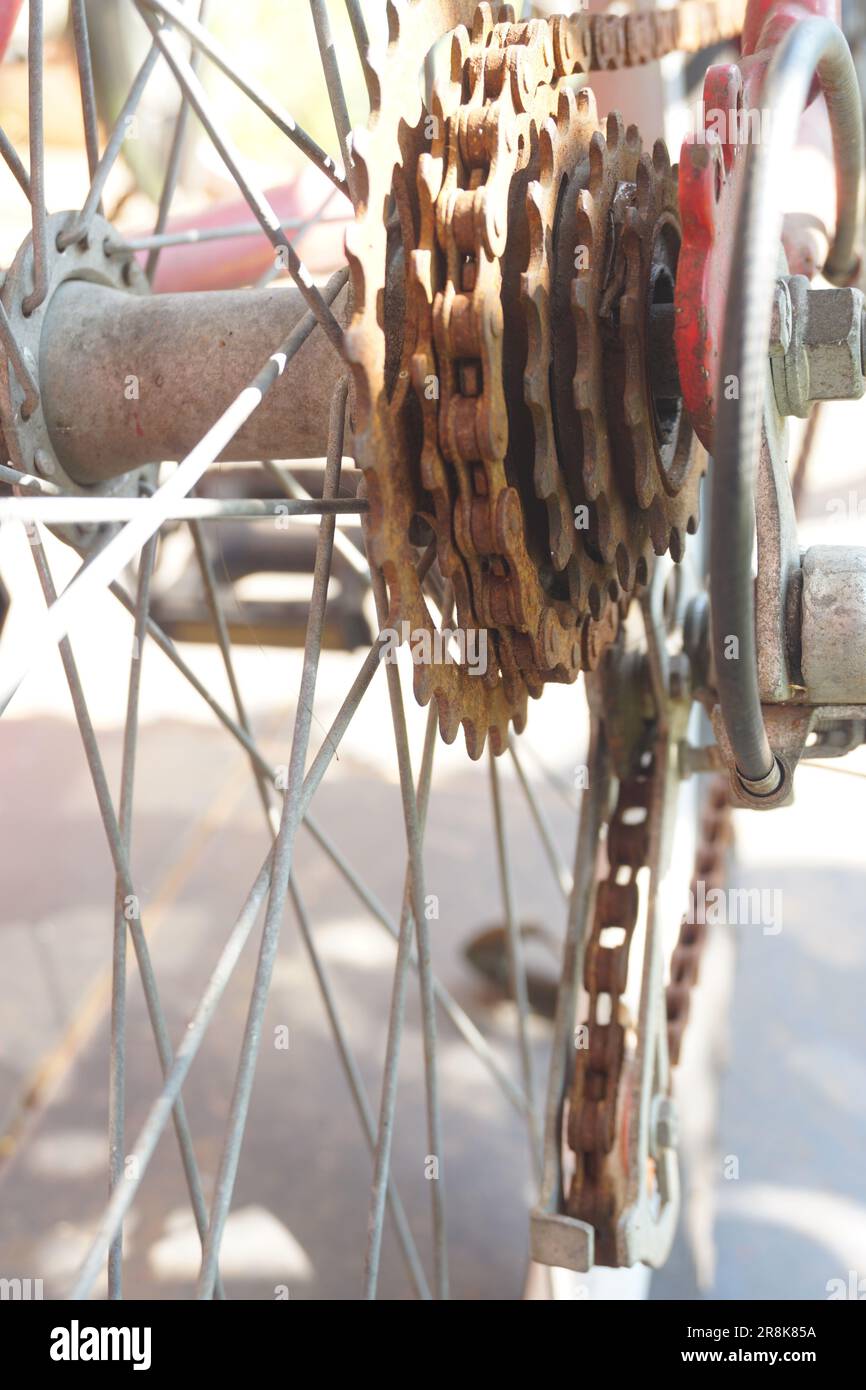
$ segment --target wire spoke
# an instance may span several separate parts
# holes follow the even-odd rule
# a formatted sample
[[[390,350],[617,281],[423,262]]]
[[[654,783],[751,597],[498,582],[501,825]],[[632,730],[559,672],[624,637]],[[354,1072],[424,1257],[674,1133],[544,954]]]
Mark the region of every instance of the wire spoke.
[[[370,1150],[375,1150],[374,1119],[359,1070],[341,1022],[332,989],[315,943],[307,914],[294,875],[290,875],[289,887],[302,938],[313,968],[346,1076]],[[199,523],[193,522],[190,528],[208,604],[236,709],[239,724],[251,739],[252,733],[236,674],[231,651],[231,643],[210,559]],[[425,1301],[430,1299],[429,1289],[399,1194],[392,1180],[388,1190],[388,1200],[397,1235],[416,1294]],[[272,819],[271,793],[274,789],[274,778],[268,779],[252,753],[250,759],[269,827],[276,832],[277,826]]]
[[[198,1291],[199,1298],[211,1298],[218,1270],[221,1239],[231,1202],[245,1128],[261,1036],[262,1021],[270,987],[293,860],[294,844],[303,813],[301,800],[330,575],[335,525],[332,516],[322,518],[317,546],[302,673],[281,818],[275,844],[269,896],[256,971],[207,1235],[204,1246]],[[339,485],[349,379],[345,378],[334,395],[329,426],[329,443],[323,493],[328,499],[336,495]]]
[[[126,901],[127,919],[135,950],[151,1023],[164,1076],[168,1074],[173,1060],[172,1048],[140,915],[139,899],[134,888],[116,814],[112,802],[101,756],[69,639],[64,637],[60,644],[60,652],[87,761],[114,866]],[[207,1227],[207,1216],[198,1166],[195,1157],[188,1123],[182,1102],[178,1099],[173,1112],[175,1128],[197,1227],[203,1241]],[[31,549],[46,602],[54,603],[56,592],[41,541],[35,534],[31,539]]]
[[[517,1006],[517,1030],[524,1089],[527,1099],[527,1122],[531,1162],[539,1180],[541,1176],[541,1142],[535,1098],[534,1072],[528,1026],[529,1009],[526,973],[522,936],[515,912],[513,884],[508,856],[503,806],[497,761],[491,747],[489,751],[489,765],[498,869],[507,937],[512,992]]]
[[[799,767],[823,771],[861,779],[866,778],[866,772],[861,770],[848,767],[843,767],[835,766],[831,763],[819,762],[821,761],[804,760]]]
[[[85,0],[72,0],[71,11],[73,37],[79,80],[86,152],[90,177],[92,182],[99,160],[97,112]]]
[[[173,0],[139,0],[148,11],[164,15],[172,24],[185,33],[196,49],[204,53],[310,160],[314,165],[334,183],[335,187],[348,196],[348,189],[344,173],[336,163],[294,119],[289,113],[270,98],[258,83],[238,71],[231,57],[218,41],[204,28],[201,19],[198,23]]]
[[[572,885],[572,877],[557,848],[549,822],[529,780],[517,751],[516,740],[512,734],[509,740],[509,752],[533,819],[554,876],[567,903],[570,896]]]
[[[322,515],[353,518],[369,510],[365,500],[349,498],[327,499],[265,499],[249,498],[229,499],[185,497],[178,499],[164,521],[208,521],[261,520],[278,517],[315,519]],[[19,498],[0,498],[0,520],[15,520],[28,524],[43,523],[47,525],[92,522],[128,522],[147,515],[148,500],[143,498],[116,497],[68,497],[47,493],[40,497],[39,480],[34,480],[38,486],[30,489],[31,496]]]
[[[375,1148],[374,1119],[359,1070],[341,1023],[334,996],[315,943],[306,910],[294,877],[290,875],[290,891],[302,938],[313,968],[346,1076],[370,1150]],[[245,709],[231,654],[231,643],[220,600],[212,566],[199,524],[192,523],[191,530],[208,603],[241,727],[251,737],[252,732]],[[388,1200],[397,1235],[416,1294],[423,1300],[430,1300],[429,1289],[403,1206],[393,1180],[389,1183]],[[270,794],[274,788],[274,780],[267,780],[251,753],[250,758],[269,828],[277,829],[273,821]]]
[[[75,1301],[87,1297],[113,1240],[134,1200],[162,1134],[179,1100],[183,1084],[256,920],[268,890],[273,853],[271,847],[215,966],[198,1006],[185,1030],[171,1066],[165,1077],[162,1090],[150,1109],[132,1152],[133,1159],[127,1180],[116,1187],[104,1212],[91,1245],[78,1273],[70,1298]]]
[[[577,811],[577,801],[573,789],[561,775],[549,767],[535,749],[527,742],[524,746],[528,749],[533,761],[545,780],[557,794],[571,812]]]
[[[51,483],[46,480],[20,471],[9,464],[2,464],[0,468],[0,481],[10,483],[24,492],[31,492],[35,495],[60,496],[63,491],[55,484]],[[0,335],[2,335],[2,303],[0,303]]]
[[[30,189],[33,262],[33,291],[24,297],[23,306],[24,313],[29,315],[42,303],[47,292],[47,238],[44,175],[44,94],[43,90],[44,64],[44,31],[43,0],[29,0],[28,73]]]
[[[421,1002],[429,1153],[426,1161],[438,1165],[431,1181],[436,1296],[441,1300],[449,1297],[444,1192],[444,1158],[438,1088],[436,1025],[429,929],[425,912],[426,900],[423,870],[422,845],[437,734],[436,703],[430,705],[417,796],[412,771],[399,671],[395,662],[389,661],[386,670],[401,789],[408,856],[404,902],[392,999],[374,1179],[371,1197],[365,1279],[365,1298],[375,1298],[377,1285],[396,1096],[397,1070],[402,1033],[406,982],[411,943],[411,920],[414,916]],[[387,626],[389,608],[384,577],[370,559],[372,587],[381,629]],[[446,606],[449,613],[452,601],[450,595]]]
[[[221,127],[203,86],[188,62],[177,50],[176,35],[166,27],[161,27],[154,14],[145,6],[145,0],[135,0],[140,12],[182,89],[187,95],[191,104],[211,141],[274,248],[285,256],[286,267],[335,350],[345,360],[346,352],[343,330],[281,227],[280,222],[262,191],[247,178],[242,169],[240,156]]]
[[[360,1071],[342,1025],[334,995],[310,928],[310,921],[294,876],[288,880],[297,922],[314,971],[349,1086],[370,1151],[375,1151],[374,1118]],[[231,644],[209,554],[199,524],[193,522],[190,526],[209,607],[240,725],[248,736],[252,736],[231,653]],[[416,1294],[424,1300],[430,1300],[431,1295],[398,1191],[392,1180],[388,1188],[388,1202],[399,1243]],[[271,819],[271,793],[275,781],[268,780],[251,754],[250,760],[269,827],[276,828]]]
[[[373,916],[395,939],[399,939],[399,928],[376,897],[367,888],[307,809],[361,700],[380,664],[381,636],[368,653],[306,776],[304,784],[304,824]],[[507,1099],[521,1114],[526,1112],[526,1100],[510,1078],[487,1041],[470,1018],[442,984],[434,976],[434,992],[443,1012],[500,1086]],[[227,730],[255,761],[258,768],[273,783],[277,773],[246,732],[227,712],[193,672],[165,632],[151,617],[148,623],[148,633],[154,642],[207,705]],[[110,590],[129,612],[133,611],[132,599],[116,583]],[[418,572],[422,579],[434,553],[431,547]],[[418,961],[413,953],[413,966]]]
[[[31,199],[31,190],[30,177],[15,149],[2,127],[0,127],[0,154],[29,200]]]
[[[355,713],[379,666],[379,653],[384,637],[380,634],[361,666],[307,773],[304,783],[304,810],[309,805]],[[223,725],[256,760],[268,777],[275,778],[276,771],[263,756],[255,743],[216,699],[183,659],[171,639],[151,617],[148,624],[148,632],[158,646],[201,697]],[[132,600],[119,584],[112,584],[111,591],[129,612],[133,612]]]
[[[61,250],[85,238],[100,204],[106,183],[129,131],[129,123],[138,106],[151,75],[160,57],[160,50],[157,44],[153,43],[135,77],[92,178],[90,187],[82,209],[58,235],[57,244]]]
[[[87,564],[35,625],[29,655],[0,686],[0,715],[5,710],[34,662],[64,636],[77,615],[84,611],[92,595],[111,585],[129,562],[171,514],[177,501],[186,496],[257,407],[317,324],[311,312],[297,323],[283,344],[270,358],[251,383],[233,401],[166,482],[141,504],[141,511]],[[332,302],[348,279],[348,270],[344,268],[333,276],[326,291]]]
[[[475,1054],[501,1089],[504,1096],[521,1116],[528,1110],[526,1099],[507,1072],[489,1043],[463,1008],[454,998],[443,983],[434,974],[433,981],[434,995],[443,1013],[463,1040]],[[305,815],[305,827],[364,905],[395,941],[399,941],[400,928],[375,895],[366,886],[310,812]],[[409,957],[412,968],[417,969],[417,953],[413,946]]]
[[[288,497],[295,501],[310,502],[314,500],[309,492],[304,488],[285,464],[271,460],[264,460],[263,465],[283,489]],[[358,574],[369,580],[369,570],[362,542],[356,542],[353,538],[338,531],[335,537],[335,547]],[[360,504],[364,510],[368,510],[368,504],[362,500]]]
[[[5,308],[0,301],[0,341],[13,367],[17,379],[24,392],[25,397],[22,410],[25,420],[39,405],[40,395],[37,383],[19,347]]]
[[[354,185],[354,172],[350,146],[351,124],[336,52],[330,26],[330,22],[326,0],[309,0],[330,103],[343,161],[352,197],[356,201],[357,191]]]
[[[155,251],[178,246],[196,246],[210,242],[253,236],[261,236],[262,228],[260,222],[245,222],[224,226],[186,229],[124,239],[107,248],[109,255],[113,251],[126,253],[137,251]],[[281,220],[279,224],[283,231],[301,232],[313,225],[345,224],[348,217],[340,212],[329,216],[321,215],[313,219],[298,217]]]
[[[186,141],[190,106],[186,93],[182,91],[175,122],[172,140],[160,195],[157,217],[154,226],[154,236],[159,238],[164,232],[175,193]],[[157,245],[150,248],[145,267],[145,272],[148,282],[152,285],[162,247]],[[190,55],[190,67],[197,74],[200,63],[200,52],[196,47]],[[206,19],[208,0],[199,0],[198,21],[202,25]]]
[[[367,688],[380,664],[380,638],[371,649],[305,777],[304,790],[305,825],[374,917],[395,939],[399,939],[399,928],[378,900],[365,886],[307,809]],[[154,642],[196,691],[228,731],[255,760],[258,768],[272,783],[276,777],[276,769],[264,757],[252,739],[225,710],[187,664],[170,638],[151,617],[148,624],[148,632]],[[440,982],[434,978],[434,991],[440,1006],[455,1028],[491,1073],[512,1105],[522,1113],[526,1111],[526,1101],[504,1069],[489,1044],[466,1013]],[[132,601],[119,585],[113,585],[111,590],[128,611],[133,612]]]
[[[111,1048],[109,1090],[109,1192],[125,1180],[125,1106],[127,905],[121,879],[116,875],[110,1036]],[[140,687],[152,575],[157,541],[153,536],[142,552],[135,615],[122,760],[119,829],[124,852],[128,863],[130,854],[135,766],[137,749]],[[122,1298],[122,1227],[111,1244],[108,1260],[108,1297],[113,1300]]]
[[[332,758],[360,700],[379,664],[380,639],[365,660],[304,781],[301,805],[306,827],[374,916],[395,940],[408,937],[406,952],[409,962],[417,968],[417,952],[412,948],[411,931],[405,921],[401,931],[365,886],[308,812],[309,804]],[[434,976],[432,983],[435,999],[459,1034],[502,1088],[504,1094],[520,1113],[526,1113],[527,1101],[505,1072],[489,1044],[466,1013]],[[261,754],[253,741],[220,705],[179,654],[174,644],[151,618],[148,623],[149,635],[242,746],[254,757],[260,770],[272,780],[276,771]],[[258,906],[270,885],[270,852],[255,886]],[[430,546],[419,568],[419,578],[423,580],[435,556],[435,546]],[[119,585],[114,583],[111,590],[129,612],[133,610],[132,602]],[[182,1079],[175,1087],[173,1074],[171,1095],[178,1095]],[[249,898],[244,913],[258,908]],[[153,1137],[154,1148],[159,1136],[158,1131]],[[246,928],[247,935],[252,926],[250,921]],[[163,1103],[161,1114],[168,1114]],[[119,1209],[116,1204],[112,1210],[116,1214]],[[397,976],[402,964],[398,961]]]
[[[193,521],[190,526],[197,562],[209,611],[235,706],[239,725],[252,742],[252,731],[246,711],[235,669],[228,626],[220,599],[212,563],[199,522]],[[275,783],[268,780],[264,771],[250,752],[251,766],[269,828],[272,826],[270,792]]]
[[[162,1091],[149,1114],[135,1148],[134,1176],[113,1194],[78,1277],[72,1298],[84,1297],[92,1285],[118,1226],[129,1208],[207,1028],[270,887],[274,853],[271,845],[209,982],[201,1002],[182,1039],[173,1066]],[[242,728],[223,709],[180,656],[171,640],[151,618],[148,622],[148,634],[271,779],[277,775]],[[316,776],[312,767],[305,778],[302,793],[302,807],[306,809],[366,687],[372,677],[367,675],[368,658],[326,737],[316,763],[320,765]],[[117,583],[110,589],[129,612],[134,612],[133,602]],[[378,645],[373,670],[378,666]]]
[[[401,1048],[409,965],[412,955],[413,896],[412,887],[412,866],[410,862],[406,871],[398,941],[398,948],[393,980],[374,1165],[368,1222],[368,1241],[365,1259],[365,1299],[375,1299],[378,1281],[385,1210],[385,1198],[388,1187],[396,1105],[399,1057]],[[416,801],[419,825],[426,819],[436,739],[435,707],[430,705]],[[444,1265],[437,1243],[436,1288],[439,1296]]]
[[[315,942],[306,908],[293,874],[290,879],[290,894],[303,941],[312,965],[347,1080],[370,1151],[375,1154],[376,1138],[374,1116],[358,1065],[342,1025],[332,988]],[[431,1295],[405,1212],[394,1181],[390,1177],[388,1185],[388,1201],[397,1234],[416,1293],[423,1300],[430,1300]]]
[[[346,6],[354,36],[359,59],[361,65],[370,103],[374,102],[377,90],[376,80],[369,59],[369,37],[361,5],[359,0],[345,0]]]
[[[310,216],[304,219],[296,219],[298,224],[292,241],[300,241],[303,236],[322,222],[324,214],[336,195],[336,190],[331,189],[324,201]],[[284,268],[280,263],[280,257],[275,257],[273,263],[266,269],[255,283],[254,288],[263,288],[281,275]],[[281,228],[285,225],[280,221]]]

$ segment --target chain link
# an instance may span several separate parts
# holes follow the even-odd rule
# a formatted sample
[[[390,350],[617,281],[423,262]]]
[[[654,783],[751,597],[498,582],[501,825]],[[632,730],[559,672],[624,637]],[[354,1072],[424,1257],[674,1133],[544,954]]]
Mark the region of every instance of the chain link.
[[[595,1227],[597,1263],[616,1265],[616,1225],[627,1183],[626,1134],[632,1117],[622,1111],[630,1089],[622,1085],[629,1058],[628,1033],[631,1023],[623,998],[628,978],[630,948],[639,918],[638,874],[649,865],[651,830],[649,811],[654,802],[656,776],[665,772],[656,769],[654,755],[646,753],[635,775],[621,781],[606,840],[607,871],[597,884],[592,928],[585,946],[583,983],[588,995],[586,1034],[579,1036],[567,1124],[568,1143],[576,1158],[568,1199],[569,1214]],[[670,1064],[677,1065],[707,937],[707,924],[694,921],[694,912],[685,912],[672,956],[665,1003]],[[707,790],[701,816],[690,892],[692,903],[697,902],[701,883],[706,891],[723,885],[728,848],[732,840],[731,813],[726,778],[714,776]]]
[[[729,848],[733,838],[732,819],[728,782],[726,776],[714,776],[708,786],[701,815],[693,878],[690,887],[692,903],[697,903],[702,886],[706,893],[723,886]],[[700,966],[707,939],[707,924],[692,920],[694,913],[685,913],[681,923],[678,940],[671,958],[669,983],[666,992],[666,1007],[669,1057],[672,1065],[678,1064],[684,1033],[689,1019],[692,991],[698,980]]]
[[[619,1153],[610,1161],[621,1127],[620,1104],[627,1090],[621,1085],[626,1063],[629,1018],[622,997],[626,990],[631,942],[639,919],[638,873],[649,863],[651,829],[648,811],[653,804],[656,776],[665,776],[651,753],[645,753],[636,774],[620,782],[615,809],[609,821],[606,845],[607,873],[597,884],[591,932],[585,946],[583,982],[589,997],[586,1030],[577,1049],[567,1128],[569,1145],[575,1156],[575,1168],[568,1199],[569,1214],[596,1227],[597,1262],[615,1264],[615,1221],[626,1178],[626,1164]]]

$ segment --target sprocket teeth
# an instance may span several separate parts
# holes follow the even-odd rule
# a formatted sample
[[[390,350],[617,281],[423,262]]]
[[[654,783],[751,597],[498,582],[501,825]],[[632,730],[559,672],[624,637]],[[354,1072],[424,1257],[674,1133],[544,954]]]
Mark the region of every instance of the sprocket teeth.
[[[615,151],[625,141],[625,126],[622,114],[617,110],[609,112],[606,123],[606,143],[609,151]]]
[[[644,152],[637,162],[635,200],[626,217],[621,239],[626,282],[620,305],[619,328],[624,369],[623,408],[624,439],[638,506],[647,513],[653,550],[658,554],[675,549],[680,553],[697,505],[697,484],[702,470],[694,455],[690,467],[686,456],[693,447],[691,431],[686,421],[668,419],[664,436],[657,412],[659,406],[651,392],[647,367],[648,344],[645,325],[651,284],[655,287],[660,265],[669,278],[671,295],[676,267],[675,253],[671,251],[672,239],[679,236],[677,177],[664,142],[658,140],[650,154]],[[656,263],[657,245],[661,261]]]
[[[597,124],[598,118],[597,105],[595,94],[591,88],[583,86],[576,92],[576,101],[578,114],[593,124]]]
[[[557,125],[551,120],[544,123],[539,131],[538,150],[539,175],[538,186],[545,189],[549,187],[553,174],[553,169],[555,161],[555,147],[558,136]]]
[[[594,582],[590,585],[588,597],[588,604],[591,617],[597,621],[600,616],[602,607],[602,593],[597,583]]]
[[[564,88],[559,94],[557,106],[556,123],[561,130],[566,130],[575,121],[577,112],[577,100],[574,91],[570,88]]]
[[[666,144],[663,139],[657,139],[654,144],[653,149],[653,163],[657,173],[662,178],[666,178],[671,176],[673,172],[669,152]]]
[[[482,0],[477,6],[471,24],[471,36],[473,45],[480,45],[485,43],[489,38],[494,26],[494,22],[492,5],[486,0]]]
[[[595,132],[590,140],[589,157],[590,168],[589,173],[589,192],[594,198],[601,190],[603,185],[606,165],[606,150],[605,139],[601,132]]]
[[[636,185],[637,189],[637,215],[645,218],[649,213],[651,204],[654,200],[654,186],[653,177],[654,161],[647,153],[643,153],[638,161]]]
[[[508,738],[507,729],[502,725],[492,725],[488,732],[491,750],[495,756],[499,756],[506,751],[508,743]]]
[[[406,0],[386,0],[386,15],[389,47],[399,44],[402,29],[409,18],[409,6]]]
[[[367,207],[369,202],[370,179],[369,174],[369,143],[368,134],[365,128],[361,127],[353,134],[352,147],[353,181],[353,197],[356,209]]]
[[[670,532],[665,512],[660,500],[657,496],[651,504],[647,513],[649,522],[651,542],[656,555],[661,556],[665,554],[668,548],[670,537]]]
[[[434,693],[434,681],[431,666],[418,662],[413,665],[413,688],[417,702],[422,706],[427,706]]]
[[[635,478],[635,490],[638,504],[644,511],[651,505],[655,494],[655,480],[653,474],[654,463],[649,459],[641,440],[638,436],[635,441],[637,448],[640,452],[634,458]],[[641,426],[633,427],[633,438]]]
[[[582,379],[576,394],[581,425],[583,454],[582,469],[582,478],[587,497],[590,502],[597,502],[601,489],[601,466],[599,442],[599,429],[594,412],[591,385]]]
[[[485,749],[487,730],[476,724],[473,720],[466,718],[462,721],[465,740],[466,750],[470,760],[477,762],[483,755]]]
[[[415,0],[398,0],[387,7],[388,42],[367,58],[371,79],[371,115],[367,128],[352,134],[361,191],[346,241],[353,299],[351,324],[345,338],[355,386],[356,457],[369,489],[370,510],[365,520],[373,561],[385,570],[390,598],[389,624],[432,628],[432,619],[415,572],[416,552],[409,539],[412,517],[418,512],[436,517],[440,567],[453,584],[459,625],[481,627],[469,603],[470,587],[454,542],[453,484],[442,461],[431,458],[430,413],[421,402],[423,458],[413,456],[401,419],[394,418],[406,399],[401,393],[391,397],[384,380],[387,346],[380,315],[387,263],[387,229],[383,213],[394,197],[401,206],[404,237],[410,224],[406,175],[412,156],[418,161],[417,199],[421,216],[417,239],[404,248],[409,276],[407,322],[416,336],[405,347],[414,394],[420,399],[426,378],[441,373],[431,330],[434,297],[438,293],[442,259],[436,239],[434,212],[447,168],[446,131],[463,98],[463,72],[457,68],[437,76],[428,110],[440,118],[440,128],[427,143],[420,123],[424,112],[420,85],[405,74],[420,72],[430,48],[444,36],[432,6]],[[489,724],[502,729],[525,718],[527,691],[518,685],[508,700],[494,659],[491,669],[474,680],[464,667],[415,662],[413,685],[423,703],[435,698],[443,737],[453,740],[466,719],[473,755],[480,756]],[[469,55],[469,29],[458,23],[452,33],[455,53],[464,61]],[[451,0],[453,19],[469,22],[476,8],[465,0]],[[492,21],[482,16],[480,25],[492,36]],[[434,407],[433,447],[439,451]]]
[[[584,587],[581,576],[580,565],[576,556],[572,554],[566,567],[565,571],[569,589],[569,599],[576,615],[585,609],[584,594]]]
[[[606,497],[600,496],[596,508],[597,530],[597,543],[603,559],[609,563],[615,558],[615,540],[609,508]]]
[[[585,116],[578,115],[578,100],[571,88],[564,87],[555,99],[555,113],[541,123],[539,138],[540,176],[527,187],[527,204],[529,235],[528,269],[520,281],[528,336],[526,367],[524,373],[524,398],[530,410],[535,438],[533,481],[536,496],[544,503],[550,559],[556,572],[565,574],[568,599],[554,602],[582,602],[580,564],[586,562],[583,544],[576,534],[572,503],[557,454],[557,446],[550,422],[552,415],[550,368],[553,352],[551,321],[551,251],[562,183],[586,158],[589,142],[595,130]],[[572,679],[577,670],[570,670],[571,644],[556,643],[556,650],[538,634],[532,638],[533,658],[542,661],[546,679]],[[578,245],[581,230],[592,236],[591,218],[583,211],[578,222]],[[530,659],[528,648],[521,657],[525,676],[532,692],[532,679],[526,674]],[[584,113],[591,104],[586,98],[582,103]],[[562,611],[545,607],[545,614]]]
[[[450,745],[455,741],[459,732],[461,721],[453,700],[449,700],[444,692],[437,692],[435,696],[440,735],[445,743]]]
[[[631,587],[631,563],[626,546],[621,541],[617,546],[615,559],[619,584],[624,591],[628,592]],[[612,599],[617,596],[611,595]]]
[[[510,6],[449,0],[448,13],[465,22],[453,30],[452,69],[436,78],[430,107],[441,113],[441,127],[422,151],[420,92],[404,99],[419,118],[399,125],[395,121],[405,57],[393,44],[421,53],[418,25],[434,40],[434,8],[415,0],[396,0],[387,7],[392,45],[380,59],[378,106],[357,148],[366,181],[362,227],[347,237],[357,334],[350,353],[368,430],[358,445],[361,467],[381,489],[377,545],[395,571],[398,618],[429,619],[423,599],[412,589],[411,546],[399,551],[402,519],[419,511],[435,521],[440,568],[454,586],[459,624],[487,628],[492,655],[487,673],[473,681],[462,668],[419,668],[414,681],[419,699],[435,699],[442,737],[452,742],[462,724],[470,757],[481,757],[487,738],[494,753],[505,751],[509,726],[524,727],[528,697],[538,697],[548,680],[573,680],[583,661],[586,637],[596,659],[615,634],[614,618],[647,564],[649,523],[630,500],[624,511],[617,434],[608,430],[605,332],[615,332],[622,294],[612,236],[620,237],[618,185],[634,183],[641,149],[639,132],[613,111],[600,128],[594,93],[559,81],[552,26],[518,24]],[[508,428],[494,437],[490,421],[507,421],[500,324],[482,313],[487,301],[500,307],[507,224],[504,199],[515,176],[527,172],[528,265],[518,283],[528,333],[523,395],[534,434],[532,482],[544,531],[541,561],[531,558],[522,508],[516,534],[501,502],[515,484],[505,472]],[[413,390],[421,407],[421,456],[411,454],[417,434],[389,416],[381,310],[384,289],[382,211],[393,195],[400,202],[407,150],[417,154],[417,255],[408,256],[413,341],[407,344]],[[569,346],[568,457],[560,459],[553,427],[551,324],[556,287],[550,268],[561,190],[569,180],[564,217],[578,246],[587,248],[589,267],[559,263],[572,282],[571,318],[577,343]],[[421,397],[432,372],[443,392],[431,409]],[[589,534],[576,529],[574,502],[589,505]],[[466,112],[500,103],[471,128]],[[447,302],[448,290],[463,297],[452,320]],[[623,390],[626,412],[636,415],[638,397]],[[511,45],[519,48],[516,67],[502,61]],[[399,208],[408,228],[413,210],[406,201]],[[471,335],[475,312],[483,350]],[[547,550],[560,577],[551,578]],[[510,448],[521,443],[516,423]]]
[[[573,283],[573,301],[576,307],[586,309],[589,289],[580,289],[593,265],[595,242],[595,235],[592,221],[590,196],[587,192],[582,201],[578,200],[576,216],[576,237],[575,268],[577,277]]]

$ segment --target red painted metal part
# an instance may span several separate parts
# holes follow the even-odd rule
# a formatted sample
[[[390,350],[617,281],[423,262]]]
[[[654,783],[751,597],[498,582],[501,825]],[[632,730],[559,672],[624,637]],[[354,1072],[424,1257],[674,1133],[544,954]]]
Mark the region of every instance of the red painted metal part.
[[[22,4],[24,0],[0,0],[0,62],[4,55]]]
[[[758,130],[761,117],[761,94],[766,72],[778,44],[794,23],[817,16],[839,21],[839,0],[750,0],[744,27],[740,62],[713,66],[706,75],[703,100],[703,126],[684,141],[678,170],[683,239],[677,272],[675,341],[683,399],[697,433],[705,447],[712,450],[724,317],[730,279],[735,270],[731,263],[750,128]],[[811,243],[789,245],[785,245],[797,271],[805,269],[812,254]]]

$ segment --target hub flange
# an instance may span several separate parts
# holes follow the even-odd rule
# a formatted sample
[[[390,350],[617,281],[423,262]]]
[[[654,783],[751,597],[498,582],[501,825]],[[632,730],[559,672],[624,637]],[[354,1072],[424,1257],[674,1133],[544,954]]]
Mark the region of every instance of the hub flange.
[[[47,291],[41,303],[29,315],[23,308],[34,282],[32,237],[27,236],[6,275],[1,297],[19,348],[35,379],[39,381],[43,331],[57,290],[68,281],[83,281],[136,295],[149,293],[149,284],[133,255],[119,253],[114,230],[104,218],[95,215],[86,239],[59,251],[56,239],[73,214],[62,212],[47,217]],[[26,409],[25,393],[5,355],[0,355],[0,421],[10,461],[20,471],[48,480],[72,495],[126,496],[137,495],[142,485],[155,482],[155,468],[136,468],[90,486],[79,485],[64,468],[46,419],[42,398],[29,414]],[[95,524],[56,527],[59,535],[80,550],[89,550],[105,528]]]

